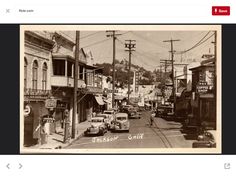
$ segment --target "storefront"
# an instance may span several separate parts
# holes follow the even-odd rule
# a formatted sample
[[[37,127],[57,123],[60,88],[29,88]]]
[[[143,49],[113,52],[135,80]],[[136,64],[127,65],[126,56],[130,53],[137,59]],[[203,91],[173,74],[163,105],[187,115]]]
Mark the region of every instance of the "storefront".
[[[39,127],[40,118],[43,116],[48,114],[48,110],[45,107],[45,101],[48,97],[50,92],[48,91],[41,91],[37,90],[25,89],[24,104],[24,146],[31,146],[38,143],[39,136],[38,125]]]

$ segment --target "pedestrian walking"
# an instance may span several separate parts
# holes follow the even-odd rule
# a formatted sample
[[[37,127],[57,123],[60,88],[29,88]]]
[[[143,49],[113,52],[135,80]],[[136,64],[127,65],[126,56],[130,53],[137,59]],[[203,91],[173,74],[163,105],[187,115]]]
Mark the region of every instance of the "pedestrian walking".
[[[152,112],[150,118],[150,127],[153,125],[155,114],[156,113]]]

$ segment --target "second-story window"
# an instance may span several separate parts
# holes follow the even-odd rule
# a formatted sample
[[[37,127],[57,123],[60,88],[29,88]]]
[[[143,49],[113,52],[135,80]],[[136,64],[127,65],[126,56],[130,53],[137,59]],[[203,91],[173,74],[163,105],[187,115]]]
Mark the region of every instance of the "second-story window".
[[[37,87],[38,73],[38,62],[35,60],[33,63],[33,67],[32,70],[33,68],[32,73],[33,71],[32,76],[32,89],[35,89],[36,91]]]
[[[73,75],[73,63],[69,61],[67,63],[67,75],[68,77],[72,77]]]
[[[79,66],[79,79],[84,80],[84,72],[83,71],[84,67],[83,66]]]
[[[47,82],[47,64],[45,63],[43,64],[42,73],[42,90],[46,90],[47,88],[47,84],[46,86]]]
[[[93,70],[86,70],[87,82],[88,87],[89,86],[93,86]]]
[[[65,60],[55,60],[54,58],[53,63],[53,71],[54,75],[61,76],[65,76]]]

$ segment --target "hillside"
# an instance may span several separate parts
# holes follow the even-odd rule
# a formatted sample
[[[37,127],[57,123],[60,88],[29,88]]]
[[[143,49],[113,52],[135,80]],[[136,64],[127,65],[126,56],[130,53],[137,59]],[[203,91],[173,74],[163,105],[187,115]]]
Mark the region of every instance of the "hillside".
[[[150,71],[145,70],[144,68],[137,65],[135,65],[131,64],[131,73],[130,71],[131,85],[133,81],[133,79],[134,71],[139,72],[139,84],[142,85],[147,85],[152,84],[154,80],[153,73]],[[120,63],[117,59],[115,62],[116,74],[116,82],[119,82],[121,86],[124,86],[128,84],[128,63],[126,60],[122,60]],[[96,64],[97,66],[102,67],[104,68],[103,73],[106,76],[112,76],[112,64],[108,63],[104,63],[100,64]]]

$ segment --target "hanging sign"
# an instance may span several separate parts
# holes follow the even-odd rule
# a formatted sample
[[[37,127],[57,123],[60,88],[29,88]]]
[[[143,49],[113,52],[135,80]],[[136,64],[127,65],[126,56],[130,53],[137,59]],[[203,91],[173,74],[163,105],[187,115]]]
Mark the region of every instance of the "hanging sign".
[[[45,106],[47,109],[56,108],[57,104],[57,100],[53,98],[49,98],[51,99],[47,99],[45,102]]]
[[[198,83],[196,88],[198,93],[204,93],[208,92],[209,88],[209,85],[208,87],[207,82],[200,82]]]

